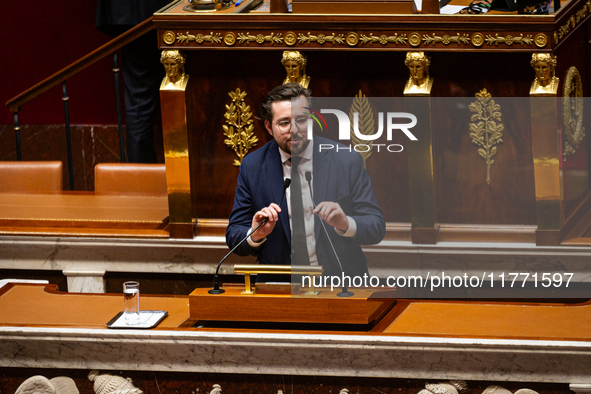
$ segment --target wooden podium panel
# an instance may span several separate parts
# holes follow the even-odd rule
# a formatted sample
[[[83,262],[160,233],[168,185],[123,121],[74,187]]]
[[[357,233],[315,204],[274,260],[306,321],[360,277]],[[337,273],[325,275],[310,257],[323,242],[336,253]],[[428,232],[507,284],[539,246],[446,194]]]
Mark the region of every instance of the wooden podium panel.
[[[208,289],[196,289],[189,296],[190,320],[252,322],[277,322],[347,324],[369,324],[378,320],[396,304],[395,298],[379,298],[379,293],[355,289],[355,295],[345,298],[337,296],[338,291],[322,291],[316,296],[297,295],[283,294],[264,294],[240,295],[241,289],[228,288],[225,293],[216,295],[208,294]]]

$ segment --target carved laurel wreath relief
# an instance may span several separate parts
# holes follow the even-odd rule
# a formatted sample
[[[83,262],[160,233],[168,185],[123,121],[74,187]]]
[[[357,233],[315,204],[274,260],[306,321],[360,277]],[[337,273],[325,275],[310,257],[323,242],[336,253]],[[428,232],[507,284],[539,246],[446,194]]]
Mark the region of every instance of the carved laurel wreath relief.
[[[585,136],[583,124],[583,111],[584,103],[581,77],[576,67],[573,66],[568,69],[564,84],[563,97],[563,113],[564,133],[565,137],[564,144],[564,160],[568,156],[574,154]]]

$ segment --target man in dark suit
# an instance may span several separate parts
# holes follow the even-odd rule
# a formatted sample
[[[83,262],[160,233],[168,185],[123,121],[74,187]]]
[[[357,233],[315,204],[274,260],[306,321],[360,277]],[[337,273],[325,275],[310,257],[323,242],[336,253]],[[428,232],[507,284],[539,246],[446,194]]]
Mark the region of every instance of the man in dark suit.
[[[165,74],[160,61],[160,53],[158,49],[156,31],[152,30],[123,47],[122,52],[123,57],[121,67],[124,86],[126,145],[127,161],[133,163],[157,163],[157,158],[154,146],[154,129],[159,107],[159,86]],[[102,32],[114,36],[120,35],[131,28],[149,18],[158,10],[168,4],[171,0],[97,0],[96,28]]]
[[[341,264],[345,275],[352,277],[367,274],[367,261],[360,246],[379,243],[385,235],[385,223],[360,155],[356,152],[345,149],[320,149],[321,143],[336,146],[335,142],[314,135],[312,142],[307,138],[308,110],[311,92],[297,84],[286,84],[271,90],[263,104],[263,116],[266,129],[275,139],[244,158],[240,167],[234,204],[226,234],[228,247],[232,248],[249,234],[248,242],[243,243],[235,252],[240,255],[255,255],[262,264],[316,264],[324,266],[324,274],[341,276]],[[280,207],[285,177],[292,179],[291,187],[287,191],[288,196]],[[329,236],[340,260],[339,265],[318,217],[325,221]],[[312,179],[312,191],[318,206],[314,207],[306,176],[308,171]],[[250,233],[266,217],[267,222],[254,233]],[[269,277],[260,275],[256,281],[270,281]]]

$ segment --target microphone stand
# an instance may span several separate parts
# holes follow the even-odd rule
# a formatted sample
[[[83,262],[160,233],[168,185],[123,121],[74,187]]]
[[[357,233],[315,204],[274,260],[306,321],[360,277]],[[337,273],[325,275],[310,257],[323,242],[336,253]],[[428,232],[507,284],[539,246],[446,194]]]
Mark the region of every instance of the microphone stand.
[[[218,275],[221,264],[241,245],[247,240],[250,235],[254,233],[264,224],[268,221],[268,218],[264,218],[263,221],[256,226],[255,229],[248,234],[218,263],[214,277],[214,288],[208,291],[209,294],[221,294],[225,292],[225,289],[220,289],[219,284],[219,275]],[[286,191],[289,186],[291,182],[291,178],[285,178],[283,186],[283,193],[281,201],[279,206],[282,204],[285,197]]]
[[[320,221],[325,234],[327,237],[330,245],[338,263],[341,271],[344,276],[344,271],[338,255],[326,228],[324,222],[320,216],[318,215]],[[337,296],[342,297],[349,297],[354,295],[354,293],[349,291],[345,283],[344,277],[343,278],[343,282],[342,291],[338,293],[337,292]],[[311,174],[308,170],[305,174],[306,181],[307,181],[309,186],[311,198],[313,206],[315,210],[316,206],[313,195],[311,181]]]

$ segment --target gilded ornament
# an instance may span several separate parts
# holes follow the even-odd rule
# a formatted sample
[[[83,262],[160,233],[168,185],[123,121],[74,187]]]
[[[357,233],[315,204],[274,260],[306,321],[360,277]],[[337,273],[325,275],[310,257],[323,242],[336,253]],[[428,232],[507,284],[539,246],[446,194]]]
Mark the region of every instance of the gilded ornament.
[[[445,35],[441,37],[434,34],[432,36],[424,35],[423,37],[423,41],[426,45],[433,44],[434,47],[436,43],[443,43],[444,45],[448,45],[451,43],[457,43],[458,45],[463,44],[470,44],[470,38],[468,34],[462,34],[458,33],[454,36]]]
[[[226,125],[222,125],[226,138],[223,143],[235,151],[238,158],[234,160],[233,165],[238,167],[250,149],[257,145],[258,139],[253,132],[254,128],[250,106],[247,106],[244,100],[247,94],[246,92],[241,92],[239,88],[234,92],[228,93],[232,101],[231,105],[226,105],[226,112],[224,115]]]
[[[491,167],[494,162],[493,158],[497,153],[497,145],[502,143],[502,132],[504,129],[501,119],[502,115],[500,111],[501,107],[492,100],[491,95],[485,88],[475,95],[478,99],[469,105],[469,109],[473,113],[469,127],[471,140],[475,145],[479,146],[478,153],[486,162],[487,166],[487,174],[486,179],[487,185],[491,185]]]
[[[559,28],[558,33],[558,39],[560,40],[565,36],[572,30],[570,29],[574,29],[576,25],[576,19],[573,14],[567,21],[564,25]]]
[[[471,41],[472,43],[475,47],[479,47],[483,45],[484,43],[484,36],[482,33],[476,32],[478,33],[474,33],[471,37]]]
[[[222,42],[222,37],[220,33],[216,33],[210,32],[210,34],[206,35],[199,33],[195,35],[188,32],[186,34],[178,33],[177,36],[177,42],[180,44],[187,44],[193,41],[199,44],[206,42],[213,44],[218,44]]]
[[[534,38],[534,41],[537,47],[542,48],[546,46],[548,42],[548,39],[546,35],[542,33],[538,33]]]
[[[163,42],[168,45],[170,45],[174,43],[176,38],[174,32],[170,31],[166,31],[163,35]]]
[[[298,51],[284,51],[281,62],[285,68],[287,75],[282,84],[292,83],[296,83],[300,84],[303,88],[308,88],[310,80],[310,76],[306,76],[306,70],[307,58]]]
[[[256,35],[251,35],[248,31],[246,34],[242,33],[238,33],[237,39],[240,44],[244,44],[248,45],[252,42],[256,42],[257,44],[261,45],[266,42],[270,42],[271,45],[278,44],[283,44],[283,39],[281,33],[276,34],[272,33],[269,35],[258,34]]]
[[[409,37],[409,44],[414,47],[416,47],[420,45],[421,43],[421,38],[419,34],[415,32],[413,33],[411,33]]]
[[[291,46],[295,45],[297,41],[297,37],[295,33],[290,31],[285,34],[284,41],[286,45]]]
[[[405,44],[408,40],[405,33],[399,36],[397,33],[393,36],[382,35],[378,36],[373,36],[373,33],[370,33],[369,36],[362,34],[360,40],[362,44],[366,44],[373,45],[373,43],[379,43],[385,45],[389,43],[393,43],[396,45],[401,44]]]
[[[354,32],[351,32],[346,35],[346,41],[349,46],[353,46],[352,47],[357,45],[359,41],[359,36],[358,34]]]
[[[576,23],[578,23],[584,19],[586,17],[588,9],[587,10],[587,5],[584,5],[581,9],[576,12]]]
[[[327,42],[333,44],[343,45],[345,41],[344,34],[336,35],[333,33],[329,36],[322,34],[312,35],[309,31],[307,35],[300,33],[298,37],[300,44],[308,43],[309,46],[312,42],[317,42],[322,45]]]
[[[558,88],[559,80],[555,75],[555,71],[557,63],[557,59],[556,56],[550,53],[534,53],[530,62],[530,64],[534,69],[536,76],[533,82],[530,90],[530,94],[556,94]]]
[[[181,90],[185,88],[188,80],[188,75],[185,74],[185,64],[186,58],[184,54],[177,50],[163,50],[161,54],[160,60],[165,70],[165,76],[161,84],[160,90]]]
[[[350,135],[354,145],[367,147],[366,150],[357,150],[363,158],[365,167],[368,159],[371,156],[373,147],[373,140],[366,140],[361,138],[361,136],[375,135],[375,127],[373,111],[366,96],[359,89],[359,93],[355,96],[349,114],[351,128],[350,129]]]
[[[513,45],[515,43],[522,45],[520,46],[527,45],[533,45],[534,41],[531,35],[525,36],[521,33],[519,37],[514,37],[510,35],[504,36],[500,36],[496,32],[495,36],[487,35],[485,40],[489,46],[495,45],[496,46],[501,43],[504,43],[509,46]]]
[[[580,74],[575,66],[571,66],[567,72],[564,85],[563,96],[563,113],[564,131],[566,138],[564,149],[564,155],[566,161],[566,156],[574,154],[578,148],[582,140],[585,136],[583,124],[584,103],[582,82]]]
[[[431,63],[430,57],[423,52],[407,52],[405,63],[410,72],[409,80],[406,82],[404,93],[405,95],[430,94],[433,82],[433,80],[429,75],[429,67]]]
[[[235,44],[236,40],[236,36],[234,33],[230,32],[228,32],[224,37],[224,43],[229,46],[231,46]]]

